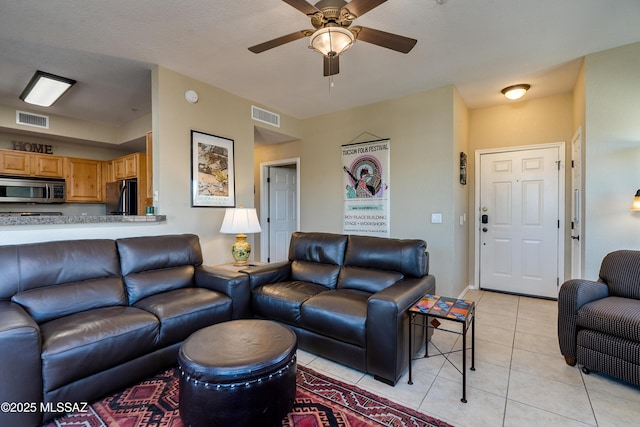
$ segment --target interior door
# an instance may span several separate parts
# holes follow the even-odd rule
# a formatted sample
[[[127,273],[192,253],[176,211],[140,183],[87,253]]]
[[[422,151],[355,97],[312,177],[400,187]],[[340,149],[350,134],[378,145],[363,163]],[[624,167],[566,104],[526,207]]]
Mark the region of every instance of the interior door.
[[[480,288],[530,295],[557,298],[559,282],[559,188],[560,147],[549,147],[480,154]]]
[[[291,234],[296,230],[297,226],[296,209],[297,192],[296,178],[297,174],[295,168],[279,167],[269,167],[269,254],[268,261],[273,262],[284,261],[288,259],[288,253]]]

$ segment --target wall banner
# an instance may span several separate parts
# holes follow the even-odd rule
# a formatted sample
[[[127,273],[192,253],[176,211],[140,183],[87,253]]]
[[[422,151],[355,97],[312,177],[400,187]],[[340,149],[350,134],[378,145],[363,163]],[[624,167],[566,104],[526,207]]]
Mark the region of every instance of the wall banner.
[[[389,237],[390,233],[389,208],[390,192],[389,184],[390,148],[390,139],[372,141],[345,145],[341,146],[343,166],[343,192],[344,204],[343,233],[384,237]]]

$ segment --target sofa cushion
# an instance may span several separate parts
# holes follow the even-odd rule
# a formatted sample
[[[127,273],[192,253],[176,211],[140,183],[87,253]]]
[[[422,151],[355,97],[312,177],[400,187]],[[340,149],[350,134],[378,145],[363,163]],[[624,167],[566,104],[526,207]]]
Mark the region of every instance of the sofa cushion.
[[[300,260],[318,263],[339,265],[343,264],[345,250],[347,243],[347,236],[338,234],[306,232],[294,232],[291,237],[289,251],[289,260]]]
[[[152,295],[168,291],[192,286],[195,268],[190,265],[182,265],[182,266],[132,273],[124,277],[129,303],[132,305],[142,299]]]
[[[366,323],[368,293],[349,290],[330,290],[311,297],[302,305],[300,325],[304,328],[340,341],[365,347],[366,343],[366,334],[365,321]]]
[[[340,271],[340,267],[336,265],[295,260],[291,264],[291,279],[295,281],[309,282],[325,286],[333,290],[336,286],[338,277]]]
[[[600,280],[607,284],[609,288],[609,295],[636,299],[640,300],[640,251],[632,250],[620,250],[609,253],[605,256],[602,262],[599,274]]]
[[[198,266],[202,264],[202,254],[198,236],[191,234],[169,235],[125,238],[116,240],[117,247],[120,257],[122,276],[149,270],[154,270],[186,265]]]
[[[117,306],[90,310],[63,317],[44,323],[40,326],[42,343],[42,365],[44,391],[51,391],[74,381],[105,370],[148,353],[152,351],[159,331],[159,321],[154,315],[138,308],[123,306]]]
[[[300,319],[300,310],[303,303],[315,295],[328,291],[325,286],[312,283],[296,281],[288,281],[260,286],[252,290],[252,308],[256,316],[275,320],[293,325],[299,325]]]
[[[608,297],[585,304],[578,310],[577,319],[577,325],[583,328],[593,330],[639,342],[640,342],[640,300],[616,297]]]
[[[88,240],[57,241],[28,244],[0,246],[0,269],[2,276],[0,283],[0,299],[9,299],[15,294],[35,288],[93,279],[120,276],[120,264],[114,240],[98,239]]]
[[[156,294],[138,301],[134,306],[154,314],[160,321],[160,329],[156,343],[156,347],[163,347],[183,341],[194,332],[204,327],[221,322],[231,320],[232,301],[229,297],[221,293],[201,288],[184,288]]]
[[[365,236],[349,235],[344,261],[344,265],[349,266],[364,267],[392,271],[396,271],[408,276],[421,277],[428,274],[428,259],[426,253],[426,242],[418,239],[393,239]]]
[[[350,267],[344,267],[341,268],[338,280],[337,289],[351,289],[363,291],[371,293],[376,293],[403,279],[404,276],[399,272],[379,270],[370,268]]]
[[[58,285],[36,288],[21,292],[12,297],[13,301],[21,305],[36,322],[41,323],[57,318],[87,310],[110,306],[127,305],[127,299],[125,294],[124,285],[120,277],[112,277]]]

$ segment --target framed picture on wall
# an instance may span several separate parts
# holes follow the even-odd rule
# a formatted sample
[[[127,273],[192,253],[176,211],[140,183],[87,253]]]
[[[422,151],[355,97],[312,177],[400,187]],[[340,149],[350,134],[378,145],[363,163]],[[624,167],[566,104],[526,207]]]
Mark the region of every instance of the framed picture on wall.
[[[191,191],[192,207],[235,207],[234,140],[191,130]]]

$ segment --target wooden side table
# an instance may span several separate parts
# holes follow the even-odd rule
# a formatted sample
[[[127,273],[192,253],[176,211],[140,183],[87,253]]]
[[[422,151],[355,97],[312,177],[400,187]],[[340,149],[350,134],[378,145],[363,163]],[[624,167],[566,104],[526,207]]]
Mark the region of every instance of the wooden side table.
[[[409,344],[409,377],[408,384],[412,384],[412,346],[413,326],[417,326],[435,329],[456,334],[462,335],[462,350],[454,350],[445,353],[436,348],[439,354],[444,356],[447,361],[462,374],[462,397],[461,402],[466,403],[466,339],[467,331],[471,326],[471,365],[470,370],[474,371],[475,349],[475,302],[471,301],[426,294],[413,306],[409,310],[410,319]],[[446,355],[462,351],[462,372]],[[441,328],[442,323],[437,319],[459,323],[462,325],[461,331]],[[429,357],[428,348],[428,334],[425,334],[425,358]],[[425,321],[416,322],[416,316],[421,316]]]
[[[249,270],[256,267],[261,266],[267,265],[269,263],[258,261],[249,261],[248,265],[244,266],[235,266],[233,262],[222,264],[216,265],[212,267],[219,268],[220,268],[232,271],[238,272],[241,270]]]

